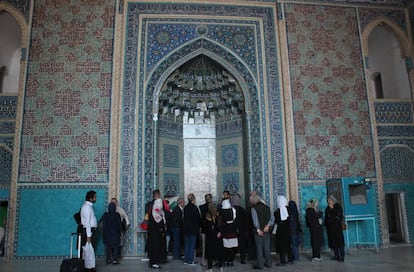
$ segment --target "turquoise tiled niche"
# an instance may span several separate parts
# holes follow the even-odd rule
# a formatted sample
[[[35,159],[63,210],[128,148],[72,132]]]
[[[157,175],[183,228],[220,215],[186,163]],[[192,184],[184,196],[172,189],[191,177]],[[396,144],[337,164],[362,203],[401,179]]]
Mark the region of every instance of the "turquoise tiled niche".
[[[76,232],[76,224],[73,218],[73,214],[79,210],[84,201],[87,191],[94,190],[97,192],[97,201],[95,204],[95,213],[99,221],[105,210],[107,199],[107,187],[69,188],[40,186],[36,188],[25,186],[18,189],[18,199],[19,211],[17,219],[17,232],[15,254],[18,257],[26,257],[35,258],[41,256],[69,256],[70,233]],[[98,233],[98,243],[96,251],[96,255],[103,255],[102,233]]]
[[[312,183],[312,184],[300,186],[299,191],[299,197],[300,205],[298,205],[299,213],[299,219],[301,223],[303,232],[303,241],[301,246],[304,250],[309,251],[311,250],[310,241],[310,234],[309,230],[306,226],[305,216],[306,214],[306,203],[311,199],[315,199],[315,198],[319,200],[319,207],[322,212],[324,212],[327,205],[326,188],[326,184],[316,184]],[[323,249],[328,249],[326,233],[326,229],[324,227],[323,231],[324,239],[324,245]]]
[[[386,184],[384,185],[384,189],[385,193],[395,193],[404,192],[405,197],[405,209],[408,220],[408,231],[411,244],[414,240],[414,209],[411,207],[414,207],[414,183],[412,182],[402,182],[400,183],[392,183]]]

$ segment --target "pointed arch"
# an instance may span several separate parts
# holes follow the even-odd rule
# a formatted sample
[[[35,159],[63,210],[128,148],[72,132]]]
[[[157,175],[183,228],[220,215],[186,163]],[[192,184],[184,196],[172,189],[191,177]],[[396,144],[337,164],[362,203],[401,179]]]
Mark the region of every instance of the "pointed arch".
[[[3,1],[1,1],[0,4],[0,11],[3,10],[7,12],[11,15],[13,16],[20,26],[21,30],[21,48],[27,48],[28,46],[29,37],[28,32],[28,25],[26,20],[24,16],[20,11],[15,8],[10,4]]]
[[[231,73],[236,79],[239,83],[244,97],[245,107],[245,111],[248,116],[251,112],[251,98],[250,94],[248,90],[249,88],[244,76],[240,73],[237,68],[224,58],[218,54],[209,50],[204,47],[201,47],[183,56],[168,67],[160,76],[154,87],[153,98],[153,113],[156,114],[159,109],[158,101],[159,103],[159,97],[163,83],[167,80],[168,76],[182,65],[192,59],[200,55],[204,55],[216,61]],[[216,46],[220,46],[220,45],[210,40],[203,38],[202,39],[198,39],[185,46],[191,46],[192,43],[203,41],[201,42],[211,43]],[[252,81],[254,82],[254,86],[257,86],[257,83],[254,77],[252,72],[250,71],[245,63],[242,64],[246,70],[251,76]],[[168,56],[164,61],[164,62],[168,61]],[[230,53],[227,49],[223,49]],[[152,73],[149,76],[151,79]],[[154,70],[158,69],[156,66]],[[179,52],[180,48],[176,51]]]
[[[167,80],[168,76],[182,65],[192,59],[200,55],[204,55],[216,61],[231,73],[236,79],[239,83],[241,87],[244,98],[245,104],[245,111],[248,116],[251,112],[251,98],[250,94],[248,90],[248,85],[243,75],[229,62],[221,56],[205,48],[199,48],[190,53],[184,56],[179,59],[165,70],[159,78],[154,87],[153,98],[153,114],[158,113],[159,107],[159,97],[163,83]],[[257,84],[252,75],[251,79],[254,81],[254,85],[257,86]],[[217,43],[216,46],[220,46]],[[251,71],[248,73],[252,74]],[[246,70],[248,70],[246,65]],[[210,41],[208,42],[215,43]]]
[[[379,24],[384,24],[391,29],[396,36],[397,40],[398,40],[403,53],[404,57],[411,57],[413,53],[412,50],[412,45],[409,41],[408,37],[400,27],[388,18],[384,16],[379,16],[378,18],[368,24],[365,28],[362,34],[362,42],[363,52],[366,57],[368,54],[368,49],[369,45],[368,41],[371,33]]]

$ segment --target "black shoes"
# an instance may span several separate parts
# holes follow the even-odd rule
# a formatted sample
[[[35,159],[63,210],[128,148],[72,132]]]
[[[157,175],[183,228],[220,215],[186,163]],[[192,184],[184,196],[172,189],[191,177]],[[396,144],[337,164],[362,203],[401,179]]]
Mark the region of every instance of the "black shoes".
[[[149,268],[154,269],[161,269],[161,266],[157,264],[151,264],[153,265],[149,264]]]

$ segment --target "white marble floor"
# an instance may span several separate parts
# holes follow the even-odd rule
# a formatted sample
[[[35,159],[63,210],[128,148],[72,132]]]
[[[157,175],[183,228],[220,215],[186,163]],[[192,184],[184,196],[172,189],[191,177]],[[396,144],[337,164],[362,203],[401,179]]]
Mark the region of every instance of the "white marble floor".
[[[309,261],[309,254],[305,253],[301,254],[301,260],[293,264],[282,267],[274,266],[263,270],[270,271],[308,272],[335,271],[362,271],[366,272],[373,271],[377,272],[386,271],[414,271],[414,246],[401,246],[397,247],[382,248],[377,252],[371,249],[352,250],[347,253],[345,263],[330,260],[330,256],[328,252],[324,252],[322,256],[324,261],[315,263]],[[59,271],[61,260],[7,260],[3,258],[0,261],[0,271],[5,272],[54,272]],[[106,265],[102,259],[97,261],[97,272],[146,271],[152,271],[148,268],[146,259],[138,258],[126,258],[118,265]],[[177,260],[171,260],[167,263],[162,265],[161,271],[167,272],[168,271],[195,271],[200,272],[207,269],[199,265],[189,266]],[[233,272],[252,271],[253,262],[246,264],[240,264],[236,256],[236,261],[233,267],[225,267],[223,271]],[[277,255],[273,255],[274,265],[279,261]],[[214,271],[218,271],[217,267]]]

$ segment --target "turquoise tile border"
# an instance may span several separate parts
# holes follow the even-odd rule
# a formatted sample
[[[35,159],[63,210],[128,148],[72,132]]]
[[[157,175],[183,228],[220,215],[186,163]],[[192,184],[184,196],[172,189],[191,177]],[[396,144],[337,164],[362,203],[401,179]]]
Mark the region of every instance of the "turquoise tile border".
[[[97,203],[95,203],[95,212],[98,221],[105,210],[108,195],[106,186],[83,187],[65,186],[39,186],[35,187],[27,186],[23,186],[18,189],[18,212],[17,216],[15,253],[16,258],[60,257],[69,255],[70,233],[75,232],[77,226],[72,216],[83,204],[87,191],[94,190],[97,192]],[[98,230],[98,243],[96,251],[96,255],[104,255],[102,235]]]

